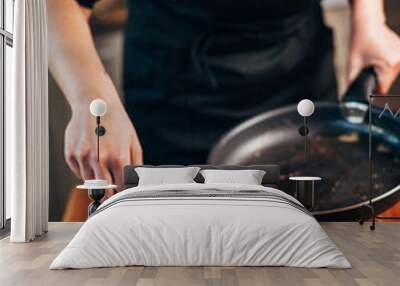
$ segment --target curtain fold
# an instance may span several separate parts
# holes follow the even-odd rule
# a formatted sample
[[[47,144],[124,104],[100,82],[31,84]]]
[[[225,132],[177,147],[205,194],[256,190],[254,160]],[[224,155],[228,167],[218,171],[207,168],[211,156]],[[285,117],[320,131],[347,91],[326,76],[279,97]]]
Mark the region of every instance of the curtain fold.
[[[47,231],[48,221],[48,152],[49,148],[48,141],[48,76],[46,0],[20,0],[15,2],[15,25],[14,45],[15,69],[13,74],[14,80],[14,93],[9,99],[11,108],[6,113],[7,126],[8,126],[6,146],[8,164],[10,169],[7,187],[11,188],[12,209],[11,214],[11,231],[10,242],[28,242]]]

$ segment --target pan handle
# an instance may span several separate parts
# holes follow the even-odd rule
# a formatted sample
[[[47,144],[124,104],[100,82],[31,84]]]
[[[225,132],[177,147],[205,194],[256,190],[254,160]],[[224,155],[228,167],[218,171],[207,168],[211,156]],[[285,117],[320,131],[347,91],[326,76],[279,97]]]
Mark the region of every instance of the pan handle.
[[[341,102],[357,102],[368,103],[369,99],[369,96],[375,93],[378,83],[376,74],[373,67],[370,66],[363,69],[354,81],[350,85],[342,98]]]

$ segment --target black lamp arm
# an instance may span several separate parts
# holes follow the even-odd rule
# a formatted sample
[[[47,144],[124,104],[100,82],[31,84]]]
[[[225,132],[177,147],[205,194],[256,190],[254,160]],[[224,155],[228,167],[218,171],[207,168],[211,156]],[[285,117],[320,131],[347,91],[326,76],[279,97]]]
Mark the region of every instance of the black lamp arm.
[[[100,143],[99,141],[101,136],[105,135],[106,131],[105,127],[100,125],[101,123],[101,121],[100,116],[96,116],[96,125],[95,133],[97,137],[97,160],[99,163]]]

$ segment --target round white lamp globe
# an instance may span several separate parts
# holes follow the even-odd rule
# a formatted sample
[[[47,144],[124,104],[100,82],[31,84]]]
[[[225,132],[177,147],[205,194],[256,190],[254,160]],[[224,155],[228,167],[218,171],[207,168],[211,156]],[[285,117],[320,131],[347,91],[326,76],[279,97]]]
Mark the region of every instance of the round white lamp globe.
[[[304,117],[308,117],[312,115],[314,112],[314,104],[311,100],[307,99],[304,99],[300,101],[297,106],[297,110],[300,115]]]
[[[105,101],[100,99],[96,99],[92,101],[90,105],[90,111],[93,116],[103,116],[106,114],[107,110],[107,105]]]

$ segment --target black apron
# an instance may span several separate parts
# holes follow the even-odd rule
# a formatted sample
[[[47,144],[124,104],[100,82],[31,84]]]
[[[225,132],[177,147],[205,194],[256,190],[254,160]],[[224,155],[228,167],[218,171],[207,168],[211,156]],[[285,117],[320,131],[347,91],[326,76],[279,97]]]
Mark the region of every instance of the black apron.
[[[333,99],[336,95],[336,83],[334,75],[332,33],[324,24],[319,1],[283,1],[303,4],[295,9],[290,9],[276,3],[274,11],[268,11],[259,3],[275,3],[281,1],[264,1],[260,0],[242,1],[246,5],[234,7],[206,0],[131,0],[130,13],[125,35],[124,68],[124,86],[127,110],[136,128],[143,147],[145,164],[205,164],[209,150],[221,135],[236,125],[254,115],[307,98],[315,100]]]

